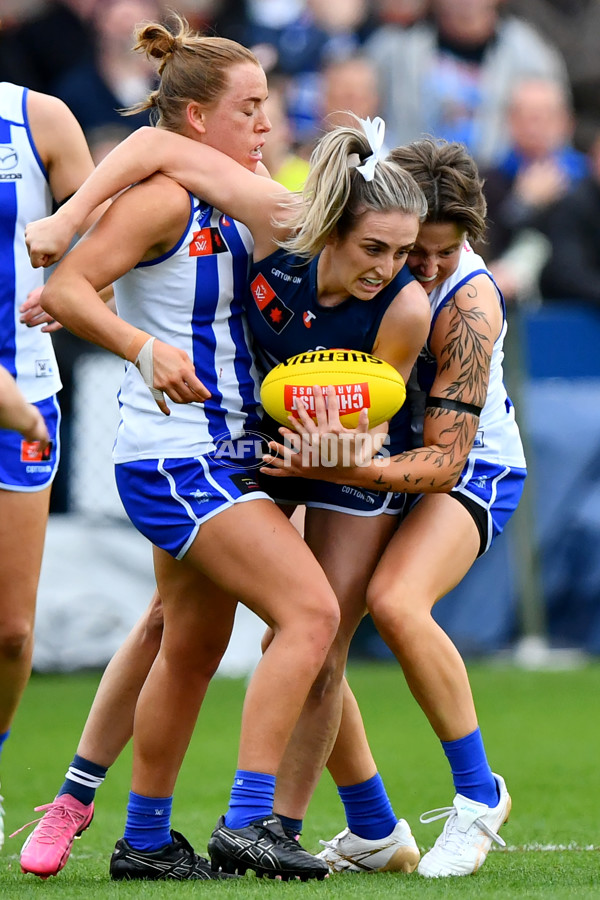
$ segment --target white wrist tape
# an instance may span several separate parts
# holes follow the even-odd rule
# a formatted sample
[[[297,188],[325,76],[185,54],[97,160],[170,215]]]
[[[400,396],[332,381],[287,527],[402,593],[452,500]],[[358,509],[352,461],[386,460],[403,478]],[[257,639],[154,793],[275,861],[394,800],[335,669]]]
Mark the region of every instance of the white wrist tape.
[[[166,402],[164,394],[161,390],[154,388],[153,346],[156,338],[151,336],[144,344],[140,350],[136,359],[135,365],[140,372],[145,383],[156,401]]]

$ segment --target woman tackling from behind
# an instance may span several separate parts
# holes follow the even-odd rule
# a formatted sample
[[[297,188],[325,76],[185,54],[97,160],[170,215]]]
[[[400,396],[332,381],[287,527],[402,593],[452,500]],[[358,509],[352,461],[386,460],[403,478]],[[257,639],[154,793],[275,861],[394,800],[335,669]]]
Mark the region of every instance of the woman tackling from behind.
[[[485,202],[476,165],[462,145],[426,139],[393,150],[389,156],[411,173],[427,197],[428,213],[408,258],[408,267],[428,293],[432,317],[430,333],[417,365],[416,376],[424,413],[422,447],[356,469],[303,468],[300,455],[280,447],[281,456],[262,471],[281,476],[318,477],[370,490],[405,491],[416,499],[388,545],[367,588],[367,606],[376,627],[400,663],[409,686],[441,742],[451,768],[456,793],[452,806],[422,815],[423,823],[447,817],[443,832],[418,865],[418,872],[427,878],[471,874],[484,862],[492,841],[504,844],[496,832],[509,816],[511,801],[502,777],[492,773],[485,752],[466,669],[456,647],[430,614],[433,606],[462,580],[478,556],[487,551],[518,505],[526,474],[524,456],[512,404],[502,383],[502,346],[507,324],[503,299],[482,259],[473,252],[468,242],[484,235]],[[356,702],[347,687],[341,727],[328,767],[345,805],[348,827],[326,844],[321,854],[333,871],[365,871],[386,868],[394,851],[394,841],[370,839],[369,830],[381,823],[382,813],[374,804],[375,767]],[[330,413],[322,405],[320,426],[304,415],[296,430],[312,435],[338,433],[345,442],[352,433],[340,427],[335,398],[329,397]],[[277,811],[285,814],[290,806],[278,798]]]
[[[275,289],[288,313],[296,305],[297,320],[288,333],[307,333],[302,321],[303,303],[310,303],[330,326],[311,320],[310,343],[302,346],[264,337],[260,342],[267,354],[279,359],[313,346],[315,341],[338,339],[347,318],[353,333],[343,338],[357,342],[360,349],[373,349],[396,364],[407,377],[427,331],[429,316],[426,300],[420,288],[413,283],[411,294],[398,302],[408,280],[401,269],[416,236],[420,219],[425,213],[424,198],[414,182],[399,166],[378,159],[364,133],[353,129],[340,129],[324,138],[315,155],[303,206],[282,200],[287,193],[265,179],[257,178],[220,154],[162,130],[140,132],[111,155],[122,162],[115,181],[107,183],[111,157],[102,163],[94,179],[97,189],[102,171],[105,177],[100,194],[111,192],[154,171],[157,165],[249,227],[254,239],[254,265],[263,280],[279,272],[282,280]],[[368,522],[368,547],[365,526],[354,525],[354,533],[370,571],[395,524],[392,516],[377,515]],[[345,648],[341,665],[336,660],[336,727],[341,711],[340,681],[349,637],[363,613],[365,582],[360,591],[360,611],[351,606],[352,630],[341,639]],[[71,253],[47,288],[45,306],[54,283],[55,289],[48,308],[60,319],[66,320],[56,279],[61,269],[67,268]],[[64,212],[65,218],[89,202],[93,207],[98,200],[91,183]],[[216,239],[205,231],[195,233],[190,249],[202,255],[205,242]],[[218,828],[208,846],[214,859],[222,863],[223,845]],[[377,506],[377,513],[392,511],[392,496]],[[74,309],[69,308],[66,323],[72,328]],[[278,336],[292,316],[272,331]],[[333,734],[324,752],[323,765],[333,741]],[[154,389],[164,386],[157,382],[155,367]],[[94,243],[93,233],[84,243]],[[30,229],[32,248],[37,246]]]
[[[113,879],[168,878],[179,880],[220,877],[169,824],[174,783],[210,679],[227,647],[238,600],[273,626],[276,638],[254,672],[244,701],[238,762],[228,810],[212,836],[220,841],[223,869],[235,869],[240,848],[250,848],[256,870],[284,877],[323,877],[328,867],[288,839],[271,811],[276,773],[300,711],[336,633],[339,617],[337,601],[319,565],[294,527],[257,484],[249,467],[257,464],[253,456],[224,468],[211,456],[220,437],[233,441],[259,424],[255,369],[241,310],[252,243],[248,230],[213,207],[211,199],[194,197],[175,182],[158,175],[122,194],[51,275],[44,292],[50,313],[70,330],[128,360],[120,393],[121,418],[114,450],[117,484],[128,516],[153,545],[154,567],[165,619],[161,644],[135,709],[133,776],[124,837],[118,841],[109,866]],[[264,186],[271,203],[278,186],[253,174],[269,124],[263,108],[267,93],[265,74],[253,54],[235,42],[196,36],[180,18],[176,35],[160,24],[145,25],[139,32],[139,45],[160,62],[160,85],[147,104],[159,110],[162,128],[183,133],[199,143],[209,128],[212,141],[237,154],[235,167]],[[118,317],[105,307],[96,291],[114,282]],[[296,575],[283,597],[279,589],[292,568]]]

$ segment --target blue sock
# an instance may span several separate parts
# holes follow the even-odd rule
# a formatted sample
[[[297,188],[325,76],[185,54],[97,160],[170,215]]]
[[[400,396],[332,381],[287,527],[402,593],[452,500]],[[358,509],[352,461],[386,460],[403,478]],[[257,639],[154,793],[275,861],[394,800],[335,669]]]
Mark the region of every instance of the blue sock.
[[[147,852],[157,850],[171,843],[170,822],[173,798],[152,798],[137,794],[131,791],[127,808],[127,818],[124,837],[133,848]]]
[[[94,800],[96,790],[103,782],[107,773],[107,769],[76,754],[65,776],[65,781],[58,793],[59,796],[66,793],[71,795],[87,806]]]
[[[303,823],[303,819],[297,819],[277,814],[281,821],[284,828],[288,833],[292,832],[296,835],[300,835],[302,831]]]
[[[338,793],[344,805],[347,822],[351,832],[360,837],[370,840],[374,840],[388,836],[394,829],[398,821],[392,807],[380,775],[377,773],[370,779],[360,784],[343,787],[338,787]]]
[[[255,820],[261,818],[266,818],[272,815],[276,780],[275,776],[257,772],[242,770],[236,770],[228,810],[225,817],[225,823],[229,828],[238,829],[245,827]]]
[[[450,764],[455,788],[457,792],[470,799],[494,807],[498,804],[498,794],[497,785],[487,760],[480,731],[478,727],[475,731],[460,739],[441,743]]]
[[[10,733],[10,729],[7,730],[7,731],[1,734],[0,735],[0,754],[1,756],[2,749],[5,742],[8,737],[9,737]]]

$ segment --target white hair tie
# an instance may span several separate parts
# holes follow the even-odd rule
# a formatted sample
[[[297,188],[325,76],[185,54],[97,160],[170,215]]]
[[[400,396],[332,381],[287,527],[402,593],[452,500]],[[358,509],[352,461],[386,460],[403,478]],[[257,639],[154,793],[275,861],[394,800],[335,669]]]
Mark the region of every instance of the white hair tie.
[[[380,117],[376,117],[372,120],[369,117],[359,120],[371,148],[372,152],[357,169],[367,182],[373,180],[376,163],[386,155],[383,146],[385,131],[385,121]]]

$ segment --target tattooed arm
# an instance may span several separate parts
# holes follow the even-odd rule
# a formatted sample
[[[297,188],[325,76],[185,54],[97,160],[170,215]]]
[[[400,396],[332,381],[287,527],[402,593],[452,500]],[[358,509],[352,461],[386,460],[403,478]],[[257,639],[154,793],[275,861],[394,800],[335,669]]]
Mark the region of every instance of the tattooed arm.
[[[460,289],[439,314],[433,331],[430,347],[437,360],[437,370],[430,396],[442,402],[442,406],[428,406],[425,411],[423,446],[380,461],[374,460],[367,465],[353,468],[331,468],[302,465],[302,454],[287,454],[283,461],[269,464],[277,468],[277,474],[298,475],[383,491],[401,491],[409,493],[434,492],[447,492],[455,485],[463,469],[477,432],[479,416],[462,408],[463,403],[481,409],[486,400],[492,349],[502,327],[502,313],[495,288],[487,276],[479,275]],[[443,401],[452,401],[459,409],[444,408]]]
[[[437,362],[437,373],[429,395],[439,401],[447,400],[482,408],[486,400],[492,349],[502,327],[501,309],[493,284],[487,276],[479,275],[460,289],[439,314],[429,344]],[[463,469],[477,432],[479,417],[474,412],[427,405],[425,412],[423,431],[423,447],[392,457],[377,475],[381,489],[414,492],[445,492],[454,487]]]

